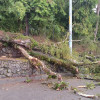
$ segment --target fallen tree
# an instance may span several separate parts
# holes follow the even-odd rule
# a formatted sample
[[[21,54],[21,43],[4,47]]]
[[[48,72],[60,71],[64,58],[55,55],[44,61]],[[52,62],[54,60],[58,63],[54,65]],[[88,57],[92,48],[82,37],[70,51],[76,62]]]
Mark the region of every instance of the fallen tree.
[[[61,75],[56,73],[52,71],[48,68],[47,68],[43,62],[38,59],[34,57],[30,56],[24,48],[20,46],[17,46],[17,47],[28,60],[29,58],[29,60],[33,66],[35,66],[38,70],[38,66],[41,66],[42,68],[42,70],[51,75],[53,75],[57,76],[58,80],[61,81],[62,81],[62,79]]]
[[[54,72],[48,68],[47,68],[45,64],[37,58],[32,56],[28,54],[27,50],[24,49],[26,48],[31,49],[31,47],[35,46],[33,45],[35,41],[29,37],[23,36],[19,34],[3,33],[5,34],[0,34],[0,41],[3,42],[12,43],[14,47],[18,49],[30,62],[37,70],[40,66],[41,67],[43,71],[50,75],[53,75],[57,77],[59,81],[62,81],[62,76],[59,74],[55,72]]]
[[[40,64],[41,65],[43,70],[47,73],[50,73],[52,75],[56,75],[58,78],[61,77],[61,76],[53,72],[49,69],[47,68],[43,62],[38,59],[40,59],[44,60],[50,63],[52,63],[56,65],[61,67],[65,67],[66,69],[66,70],[70,71],[75,74],[79,73],[78,72],[78,70],[77,66],[89,65],[94,64],[99,64],[100,62],[100,61],[86,63],[84,62],[77,62],[76,60],[70,59],[65,59],[67,60],[60,59],[50,56],[47,54],[43,54],[42,52],[38,52],[33,50],[31,50],[37,46],[35,45],[39,45],[38,44],[34,39],[33,41],[33,38],[26,36],[21,35],[23,34],[18,34],[12,33],[14,34],[10,33],[2,33],[4,34],[0,34],[0,40],[1,42],[12,43],[14,47],[17,47],[27,59],[29,59],[30,62],[37,68],[39,67],[36,65]],[[30,56],[28,53],[28,52],[32,54]]]
[[[74,66],[73,65],[70,61],[65,61],[61,59],[56,59],[58,58],[47,56],[49,55],[44,54],[41,52],[42,53],[34,51],[31,49],[36,47],[34,46],[38,44],[34,39],[33,41],[33,38],[26,36],[21,35],[23,34],[17,34],[13,33],[15,34],[9,33],[2,33],[4,34],[0,34],[0,41],[3,42],[12,43],[15,48],[17,47],[20,51],[22,52],[24,56],[30,60],[29,56],[30,57],[28,54],[27,50],[28,48],[29,53],[31,51],[33,55],[31,56],[34,56],[40,59],[43,58],[45,58],[41,60],[46,60],[47,62],[54,63],[55,64],[64,67],[62,66],[66,67],[67,70],[71,71],[71,72],[76,74],[78,72],[76,67]],[[26,56],[21,50],[22,50],[21,48],[25,49],[24,50],[26,52],[27,52]],[[37,60],[38,62],[42,64],[43,67],[45,65],[39,60]],[[20,50],[18,47],[19,46],[20,46]],[[23,48],[24,46],[26,49]],[[36,60],[35,58],[34,61]]]
[[[31,37],[25,36],[19,33],[8,33],[10,32],[6,33],[5,32],[2,34],[0,34],[0,41],[3,42],[11,43],[15,45],[15,44],[23,46],[29,49],[30,49],[34,46],[37,45],[37,42],[33,39]]]
[[[37,52],[37,51],[32,51],[30,53],[31,55],[36,57],[42,60],[48,61],[46,61],[52,64],[59,66],[59,67],[63,67],[66,68],[66,70],[70,71],[70,72],[72,72],[73,74],[77,74],[78,73],[78,70],[77,67],[75,67],[75,66],[78,66],[78,64],[71,62],[70,60],[66,60],[66,61],[65,60],[59,59],[58,58],[50,56],[46,54],[44,54],[40,52]],[[74,65],[75,65],[75,66]]]

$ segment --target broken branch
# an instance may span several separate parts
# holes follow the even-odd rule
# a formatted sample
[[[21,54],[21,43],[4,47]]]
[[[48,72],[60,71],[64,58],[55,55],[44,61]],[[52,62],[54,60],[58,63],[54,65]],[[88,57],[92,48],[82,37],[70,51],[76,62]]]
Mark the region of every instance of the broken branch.
[[[41,68],[42,66],[42,70],[45,71],[45,72],[51,74],[49,75],[53,75],[57,76],[58,80],[61,81],[62,81],[62,76],[61,75],[56,73],[52,71],[48,68],[46,66],[44,63],[45,62],[43,62],[38,59],[34,57],[29,55],[27,51],[22,47],[21,46],[17,46],[17,47],[28,60],[29,58],[29,60],[33,66],[34,65],[37,69],[39,65]]]

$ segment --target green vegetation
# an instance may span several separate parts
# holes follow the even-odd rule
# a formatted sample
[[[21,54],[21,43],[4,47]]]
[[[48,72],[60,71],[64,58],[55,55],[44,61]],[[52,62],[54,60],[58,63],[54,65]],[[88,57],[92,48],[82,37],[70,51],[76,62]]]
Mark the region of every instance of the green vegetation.
[[[69,0],[6,0],[0,0],[0,29],[2,30],[14,32],[20,32],[25,33],[26,31],[26,27],[29,28],[29,34],[30,32],[33,36],[34,34],[36,35],[40,34],[48,36],[48,38],[55,40],[55,41],[62,40],[63,37],[65,37],[68,31],[69,13],[68,15],[69,7]],[[84,37],[84,36],[88,36],[92,39],[94,35],[94,31],[96,26],[96,22],[98,18],[97,16],[92,9],[94,8],[97,3],[97,0],[87,1],[89,0],[82,0],[80,1],[74,0],[73,5],[73,38],[78,39],[80,39]],[[98,35],[99,37],[99,34]]]
[[[92,81],[91,83],[87,83],[86,86],[87,89],[94,89],[95,87],[95,85]]]
[[[71,59],[75,59],[78,60],[78,53],[74,51],[73,52],[73,58],[70,54],[70,51],[68,47],[68,43],[66,42],[61,42],[63,43],[55,44],[57,43],[53,44],[49,44],[51,45],[45,44],[41,45],[41,49],[43,53],[44,52],[46,54],[50,54],[48,55],[55,56],[57,58],[65,60]]]
[[[15,39],[28,40],[28,38],[31,42],[31,44],[29,44],[31,48],[38,46],[38,42],[36,42],[33,38],[28,36],[24,36],[23,34],[17,33],[15,34],[14,32],[15,37],[16,35]]]
[[[68,88],[69,84],[70,83],[66,83],[62,81],[63,82],[57,83],[55,83],[53,88],[56,90],[59,90],[57,91],[62,90]]]
[[[75,94],[80,91],[75,87],[71,86],[71,91],[72,89]]]
[[[94,76],[94,80],[98,82],[100,82],[100,73],[96,73]]]
[[[29,83],[33,80],[29,79],[29,78],[30,77],[26,77],[25,83],[26,82],[27,83]]]
[[[56,79],[58,77],[54,75],[50,75],[49,74],[48,79]]]

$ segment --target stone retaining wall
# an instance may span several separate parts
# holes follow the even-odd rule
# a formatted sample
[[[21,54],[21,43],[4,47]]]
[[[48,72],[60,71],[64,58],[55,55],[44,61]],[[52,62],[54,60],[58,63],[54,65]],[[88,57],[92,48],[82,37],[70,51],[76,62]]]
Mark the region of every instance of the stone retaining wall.
[[[18,58],[23,56],[21,52],[20,51],[16,49],[11,46],[0,46],[0,57],[4,56],[12,58]]]
[[[32,67],[27,59],[20,59],[6,58],[0,58],[0,78],[11,77],[25,76],[29,76],[33,74],[33,67]]]

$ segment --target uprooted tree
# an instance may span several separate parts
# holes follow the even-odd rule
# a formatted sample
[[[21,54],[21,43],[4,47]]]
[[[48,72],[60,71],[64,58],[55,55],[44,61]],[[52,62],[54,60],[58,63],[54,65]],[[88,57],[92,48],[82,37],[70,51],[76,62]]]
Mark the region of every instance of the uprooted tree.
[[[15,48],[19,50],[30,62],[34,67],[36,67],[37,70],[40,66],[41,67],[43,71],[50,75],[55,75],[58,79],[58,80],[62,81],[62,79],[61,75],[57,73],[52,71],[52,70],[47,67],[46,66],[44,62],[40,60],[44,60],[48,62],[61,67],[65,67],[66,69],[66,70],[70,71],[75,74],[79,73],[78,72],[78,70],[77,66],[89,65],[94,64],[98,64],[100,61],[87,63],[82,62],[78,62],[75,60],[73,60],[73,58],[68,59],[66,58],[67,59],[56,58],[54,54],[54,56],[50,56],[49,53],[49,52],[45,54],[42,52],[41,47],[42,46],[44,45],[41,45],[34,40],[33,38],[27,36],[23,36],[22,34],[9,33],[5,32],[2,34],[0,34],[0,41],[4,43],[4,42],[9,43],[11,43],[14,47]],[[54,44],[55,48],[57,47]],[[48,45],[47,46],[48,48]],[[55,50],[54,51],[55,53]]]

